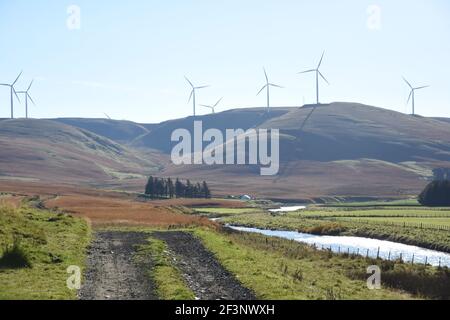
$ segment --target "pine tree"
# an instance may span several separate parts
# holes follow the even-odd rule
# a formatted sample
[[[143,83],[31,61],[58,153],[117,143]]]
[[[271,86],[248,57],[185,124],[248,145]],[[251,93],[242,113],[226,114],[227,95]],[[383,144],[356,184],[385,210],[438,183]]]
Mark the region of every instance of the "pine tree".
[[[150,176],[148,180],[147,184],[145,188],[145,194],[150,196],[152,198],[154,197],[155,187],[154,183],[154,179],[153,176]]]
[[[211,198],[211,193],[207,184],[206,181],[203,181],[202,188],[203,197],[206,198],[206,199]]]
[[[168,178],[167,184],[168,188],[168,194],[169,198],[173,198],[174,196],[175,190],[173,182],[171,178]]]

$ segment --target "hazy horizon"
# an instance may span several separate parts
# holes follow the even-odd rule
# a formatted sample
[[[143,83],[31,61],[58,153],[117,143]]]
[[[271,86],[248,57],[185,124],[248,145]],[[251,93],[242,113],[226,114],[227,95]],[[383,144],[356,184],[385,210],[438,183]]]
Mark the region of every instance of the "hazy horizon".
[[[73,117],[102,118],[105,112],[114,119],[123,119],[144,123],[154,123],[192,115],[192,104],[188,102],[190,89],[183,76],[189,77],[196,85],[212,85],[198,93],[198,104],[211,104],[224,97],[216,112],[243,107],[262,107],[266,103],[264,95],[255,95],[265,82],[263,68],[267,69],[270,81],[287,88],[271,90],[271,101],[273,106],[299,106],[315,102],[315,82],[313,74],[296,75],[297,72],[316,67],[323,50],[325,54],[321,71],[330,82],[330,86],[320,82],[322,104],[339,101],[360,103],[411,114],[411,107],[406,105],[409,91],[401,76],[405,76],[415,86],[432,85],[416,94],[416,113],[423,116],[450,117],[448,82],[447,77],[450,73],[450,42],[449,2],[443,0],[425,1],[363,1],[349,0],[341,2],[322,0],[312,3],[304,1],[256,1],[217,3],[202,1],[161,3],[154,1],[134,1],[130,3],[93,2],[85,0],[56,3],[48,0],[37,3],[20,0],[12,2],[0,1],[0,37],[4,50],[1,55],[0,83],[12,82],[20,71],[24,72],[16,87],[17,91],[25,90],[32,78],[36,80],[30,93],[38,106],[29,105],[29,116],[39,118]],[[71,30],[66,23],[71,16],[67,11],[69,5],[77,5],[81,10],[80,29]],[[0,86],[0,119],[10,116],[9,90]],[[24,105],[15,101],[15,116],[24,117]],[[211,110],[197,106],[198,114],[207,114]]]

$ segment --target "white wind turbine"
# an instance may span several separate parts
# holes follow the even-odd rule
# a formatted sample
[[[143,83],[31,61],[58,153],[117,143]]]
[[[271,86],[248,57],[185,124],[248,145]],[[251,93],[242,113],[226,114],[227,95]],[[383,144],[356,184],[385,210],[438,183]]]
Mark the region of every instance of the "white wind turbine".
[[[269,112],[270,108],[270,87],[273,87],[282,88],[284,87],[274,84],[270,83],[269,80],[267,73],[265,69],[264,70],[263,68],[266,81],[266,83],[257,94],[258,95],[265,89],[267,89],[267,112]]]
[[[192,98],[193,102],[193,112],[194,118],[196,115],[196,90],[197,90],[209,87],[208,85],[204,86],[197,86],[199,87],[194,86],[192,82],[186,77],[185,78],[187,82],[188,82],[192,89],[188,102],[190,102]]]
[[[20,91],[16,93],[23,94],[24,94],[25,98],[25,110],[26,118],[28,118],[28,99],[30,99],[34,106],[35,104],[35,103],[29,93],[29,89],[30,90],[32,85],[34,81],[35,80],[32,80],[27,90],[25,91]]]
[[[6,86],[10,88],[10,94],[11,112],[11,119],[15,118],[14,117],[14,100],[13,95],[14,97],[14,94],[20,103],[20,100],[15,90],[14,85],[15,85],[22,74],[22,72],[20,72],[15,81],[11,84],[0,84],[0,86]]]
[[[301,72],[297,73],[299,74],[303,74],[306,73],[315,72],[316,74],[316,97],[317,105],[319,105],[320,104],[319,99],[319,75],[328,85],[329,83],[328,81],[319,70],[322,63],[325,52],[323,52],[323,53],[320,60],[318,65],[317,68],[308,70]]]
[[[202,105],[200,106],[205,107],[211,109],[213,114],[215,114],[215,109],[223,99],[223,97],[219,99],[215,104],[211,106],[212,105]]]
[[[407,103],[408,104],[412,97],[412,115],[415,115],[415,91],[418,90],[426,88],[430,87],[429,86],[413,87],[403,76],[403,79],[409,87],[410,87],[411,91],[408,98]]]

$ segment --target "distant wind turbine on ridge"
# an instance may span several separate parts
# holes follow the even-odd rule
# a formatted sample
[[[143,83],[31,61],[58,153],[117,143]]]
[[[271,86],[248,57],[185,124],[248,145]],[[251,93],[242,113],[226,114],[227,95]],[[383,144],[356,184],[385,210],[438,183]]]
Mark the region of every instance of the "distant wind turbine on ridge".
[[[12,84],[0,84],[0,86],[5,86],[10,87],[10,94],[11,112],[11,119],[15,118],[14,117],[14,100],[13,96],[15,95],[18,101],[20,102],[19,96],[18,96],[16,91],[15,90],[14,85],[15,85],[22,74],[23,72],[21,71],[20,73]]]
[[[192,82],[186,77],[185,78],[187,82],[188,82],[192,89],[191,93],[190,94],[188,102],[190,102],[192,98],[193,104],[193,112],[194,118],[196,115],[196,90],[197,90],[209,87],[209,85],[199,86],[194,86]]]
[[[403,79],[409,87],[411,90],[407,101],[407,105],[412,98],[412,115],[415,115],[415,91],[418,90],[430,87],[429,85],[418,87],[414,87],[410,84],[409,80],[408,82],[404,76]]]
[[[317,105],[319,105],[320,104],[319,99],[319,75],[328,85],[329,83],[327,79],[326,79],[320,71],[320,67],[322,63],[325,52],[323,52],[323,53],[320,60],[318,65],[317,68],[308,70],[301,72],[297,73],[299,74],[303,74],[306,73],[315,72],[316,74],[316,97]]]
[[[266,81],[266,83],[261,89],[258,93],[257,96],[265,89],[267,89],[267,112],[269,112],[270,108],[270,87],[272,87],[283,88],[283,87],[269,82],[269,79],[267,73],[265,69],[264,70],[263,68]]]
[[[31,88],[34,81],[35,80],[32,80],[29,86],[26,91],[20,91],[16,93],[20,94],[24,94],[25,98],[25,109],[26,119],[28,119],[28,99],[30,99],[34,106],[35,104],[35,103],[31,96],[30,96],[29,92]]]
[[[219,99],[215,104],[211,106],[212,105],[202,105],[200,106],[205,107],[211,109],[213,114],[215,114],[215,109],[223,99],[223,97]]]

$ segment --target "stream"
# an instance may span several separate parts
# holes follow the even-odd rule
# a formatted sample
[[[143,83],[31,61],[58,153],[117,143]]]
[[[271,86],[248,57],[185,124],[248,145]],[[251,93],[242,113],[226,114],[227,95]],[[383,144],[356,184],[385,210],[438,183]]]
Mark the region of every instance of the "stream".
[[[245,232],[258,233],[266,236],[283,238],[300,242],[315,246],[320,250],[330,250],[336,253],[348,253],[375,258],[377,257],[388,260],[401,259],[406,262],[425,263],[435,266],[445,266],[450,267],[450,254],[443,252],[395,242],[362,237],[346,236],[337,236],[315,235],[293,231],[273,230],[234,226],[228,225],[232,229]],[[294,206],[290,207],[283,207],[279,209],[274,209],[269,211],[278,213],[283,212],[290,212],[305,209],[305,206]]]

